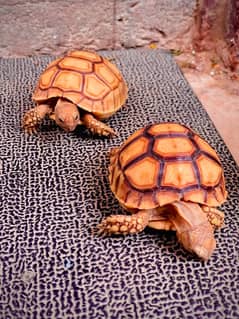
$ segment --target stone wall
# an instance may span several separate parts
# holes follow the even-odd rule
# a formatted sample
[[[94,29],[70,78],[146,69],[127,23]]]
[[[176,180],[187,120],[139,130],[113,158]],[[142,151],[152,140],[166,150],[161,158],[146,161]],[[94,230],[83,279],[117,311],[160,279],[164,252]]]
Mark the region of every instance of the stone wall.
[[[0,0],[0,56],[21,56],[41,54],[61,54],[73,48],[98,49],[114,49],[146,46],[152,43],[156,43],[160,46],[169,46],[177,37],[182,37],[188,30],[192,22],[193,11],[195,7],[195,0],[53,0]]]

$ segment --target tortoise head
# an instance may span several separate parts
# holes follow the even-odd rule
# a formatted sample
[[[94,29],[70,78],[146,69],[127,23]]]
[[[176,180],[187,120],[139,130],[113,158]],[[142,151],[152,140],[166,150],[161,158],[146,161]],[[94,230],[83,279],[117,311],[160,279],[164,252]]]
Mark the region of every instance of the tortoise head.
[[[56,106],[55,105],[54,119],[57,125],[58,125],[64,130],[68,132],[71,132],[75,130],[77,126],[78,125],[82,124],[81,120],[80,119],[80,114],[79,110],[77,106],[71,102],[65,99],[58,99]]]

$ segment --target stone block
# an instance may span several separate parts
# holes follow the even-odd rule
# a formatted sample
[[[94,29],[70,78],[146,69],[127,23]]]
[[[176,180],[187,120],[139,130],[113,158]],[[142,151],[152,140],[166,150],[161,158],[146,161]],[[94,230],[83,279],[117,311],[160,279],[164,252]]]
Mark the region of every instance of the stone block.
[[[191,23],[193,10],[195,5],[195,1],[187,0],[181,0],[177,1],[171,0],[157,1],[159,0],[110,0],[98,0],[93,1],[79,0],[50,0],[46,1],[28,0],[0,0],[0,56],[22,56],[42,54],[62,54],[71,49],[91,49],[95,50],[124,48],[146,46],[151,43],[155,42],[163,46],[185,32]]]

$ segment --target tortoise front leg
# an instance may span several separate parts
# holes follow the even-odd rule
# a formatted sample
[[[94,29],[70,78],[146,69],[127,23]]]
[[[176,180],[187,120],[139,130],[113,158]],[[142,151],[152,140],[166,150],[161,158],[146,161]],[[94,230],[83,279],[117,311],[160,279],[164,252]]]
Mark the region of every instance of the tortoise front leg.
[[[105,124],[98,120],[92,115],[87,113],[88,114],[84,114],[81,119],[83,124],[94,134],[96,134],[106,136],[112,136],[117,135],[115,131],[111,128]]]
[[[204,212],[205,212],[210,223],[213,227],[215,229],[222,227],[224,224],[224,220],[225,216],[223,212],[219,210],[214,207],[211,207],[203,205],[201,207]]]
[[[113,234],[125,234],[123,235],[137,233],[143,231],[146,226],[148,225],[149,221],[150,215],[148,210],[142,210],[137,213],[132,215],[113,215],[109,216],[102,221],[97,227],[99,231],[100,234],[110,235]]]
[[[26,112],[23,118],[22,125],[23,129],[28,133],[30,134],[35,133],[37,132],[37,128],[38,126],[42,121],[45,117],[47,115],[52,113],[52,108],[47,104],[40,104]]]

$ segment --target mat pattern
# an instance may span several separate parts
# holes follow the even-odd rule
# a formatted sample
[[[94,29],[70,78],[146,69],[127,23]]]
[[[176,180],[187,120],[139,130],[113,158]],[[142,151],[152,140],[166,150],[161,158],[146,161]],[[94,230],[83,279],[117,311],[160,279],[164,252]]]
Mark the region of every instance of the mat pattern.
[[[239,218],[239,170],[221,138],[171,56],[165,52],[156,50],[127,50],[129,51],[102,52],[103,55],[112,57],[122,72],[129,86],[129,97],[126,105],[106,122],[118,132],[119,136],[112,139],[92,137],[84,128],[72,133],[65,133],[48,119],[44,122],[37,136],[26,135],[21,129],[20,124],[23,113],[32,106],[31,95],[40,73],[53,57],[36,57],[16,59],[0,59],[0,203],[0,319],[52,318],[57,319],[79,319],[182,318],[192,319],[197,318],[230,319],[239,317],[239,265],[238,258],[239,236],[238,232]],[[135,130],[147,124],[163,121],[176,121],[188,125],[208,141],[217,151],[224,167],[229,199],[222,207],[226,216],[225,227],[216,233],[217,249],[208,262],[202,262],[184,250],[177,241],[174,233],[147,229],[138,235],[102,237],[95,234],[96,225],[106,216],[123,212],[110,190],[108,180],[109,149],[118,145]]]

